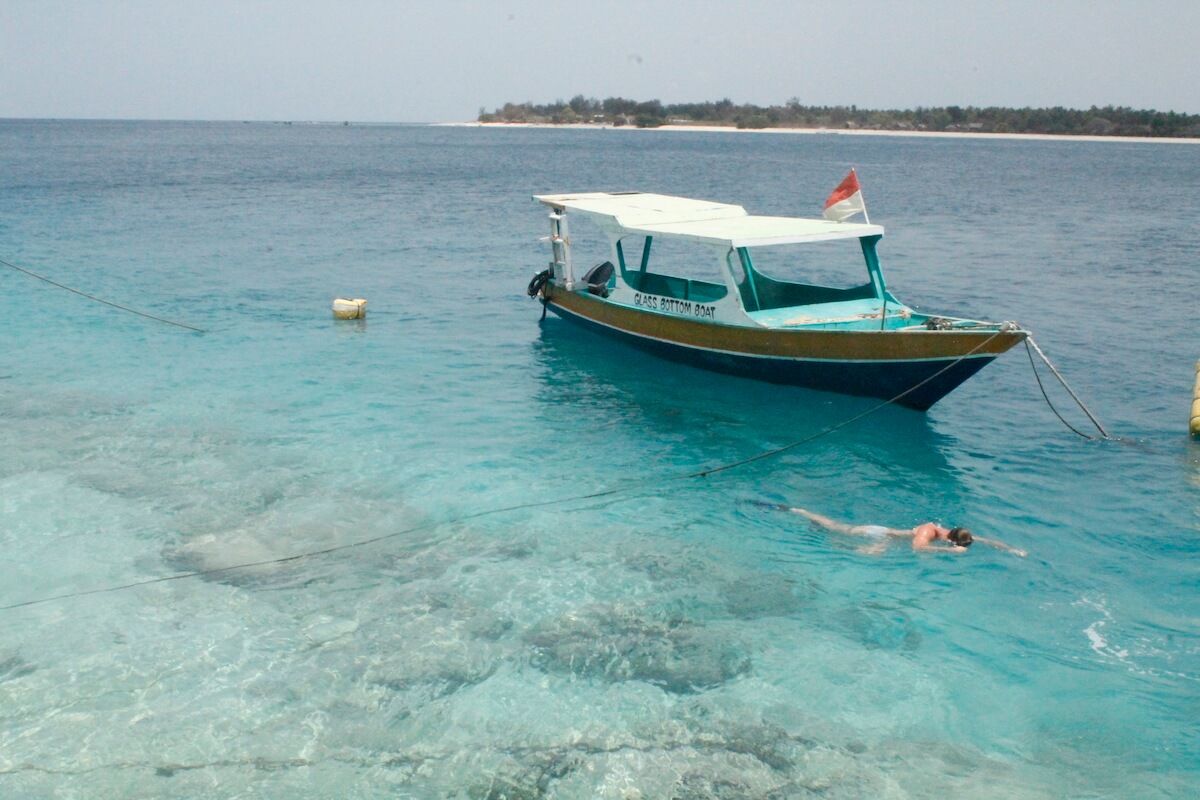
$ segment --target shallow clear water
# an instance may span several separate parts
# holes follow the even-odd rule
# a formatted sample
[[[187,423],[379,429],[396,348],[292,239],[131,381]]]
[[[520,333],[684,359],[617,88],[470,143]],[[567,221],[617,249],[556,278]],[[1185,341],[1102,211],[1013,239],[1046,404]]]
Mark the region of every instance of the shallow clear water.
[[[0,267],[6,322],[0,343],[0,606],[371,541],[309,558],[0,610],[0,792],[6,797],[969,797],[1180,797],[1200,794],[1200,447],[1185,437],[1198,339],[1200,149],[1193,145],[468,128],[0,121],[0,258],[113,302],[205,329],[202,335],[124,313]],[[1010,352],[924,415],[892,407],[775,457],[699,480],[683,476],[800,440],[871,408],[874,402],[752,383],[666,364],[546,320],[523,288],[547,259],[544,215],[531,193],[637,188],[742,203],[754,213],[812,214],[851,165],[859,170],[893,293],[917,309],[1022,322],[1119,442],[1088,442],[1065,430],[1041,399],[1023,349]],[[902,546],[877,556],[758,502],[800,505],[859,524],[911,525],[932,517],[1029,549],[1026,560],[977,546],[963,557],[916,555]],[[368,297],[366,321],[332,321],[333,296]],[[1057,406],[1081,430],[1088,421],[1049,384]]]

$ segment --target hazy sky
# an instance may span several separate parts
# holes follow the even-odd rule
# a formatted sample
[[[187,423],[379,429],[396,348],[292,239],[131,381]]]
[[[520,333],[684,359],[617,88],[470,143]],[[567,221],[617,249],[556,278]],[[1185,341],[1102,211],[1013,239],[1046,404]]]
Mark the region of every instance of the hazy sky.
[[[545,103],[574,96],[658,99],[666,103],[730,99],[738,103],[783,104],[794,97],[804,104],[892,108],[947,105],[1062,106],[1120,105],[1200,114],[1200,0],[667,0],[506,0],[493,2],[452,0],[0,0],[0,117],[405,121],[465,121],[508,101]]]

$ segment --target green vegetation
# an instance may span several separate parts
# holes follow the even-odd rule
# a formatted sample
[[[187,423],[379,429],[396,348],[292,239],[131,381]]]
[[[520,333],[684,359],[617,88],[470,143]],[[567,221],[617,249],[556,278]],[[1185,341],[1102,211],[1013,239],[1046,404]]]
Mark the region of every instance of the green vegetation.
[[[657,100],[639,101],[612,97],[602,101],[577,95],[568,102],[559,101],[545,105],[507,103],[490,114],[481,108],[478,122],[627,125],[647,128],[663,125],[716,125],[750,129],[781,128],[820,128],[846,130],[927,131],[1169,137],[1200,137],[1200,115],[1109,106],[1079,110],[1063,108],[934,107],[909,110],[867,110],[852,106],[804,106],[795,98],[783,106],[736,105],[730,99],[702,103],[664,104]]]

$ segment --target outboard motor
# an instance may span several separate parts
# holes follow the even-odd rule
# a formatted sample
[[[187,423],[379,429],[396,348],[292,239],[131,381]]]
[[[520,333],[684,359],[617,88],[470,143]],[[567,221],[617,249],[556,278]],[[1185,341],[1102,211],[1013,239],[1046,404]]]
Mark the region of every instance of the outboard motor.
[[[607,297],[609,293],[608,284],[615,272],[615,267],[609,260],[593,266],[582,278],[587,287],[587,291],[592,294],[603,297]]]

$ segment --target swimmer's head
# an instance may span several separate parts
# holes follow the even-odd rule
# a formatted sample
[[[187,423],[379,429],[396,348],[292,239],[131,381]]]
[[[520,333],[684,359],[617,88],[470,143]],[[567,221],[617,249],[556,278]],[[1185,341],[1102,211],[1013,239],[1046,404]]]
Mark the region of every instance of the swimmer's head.
[[[964,547],[969,547],[973,541],[973,535],[968,529],[961,527],[954,527],[948,533],[947,538],[950,542],[958,546]]]

